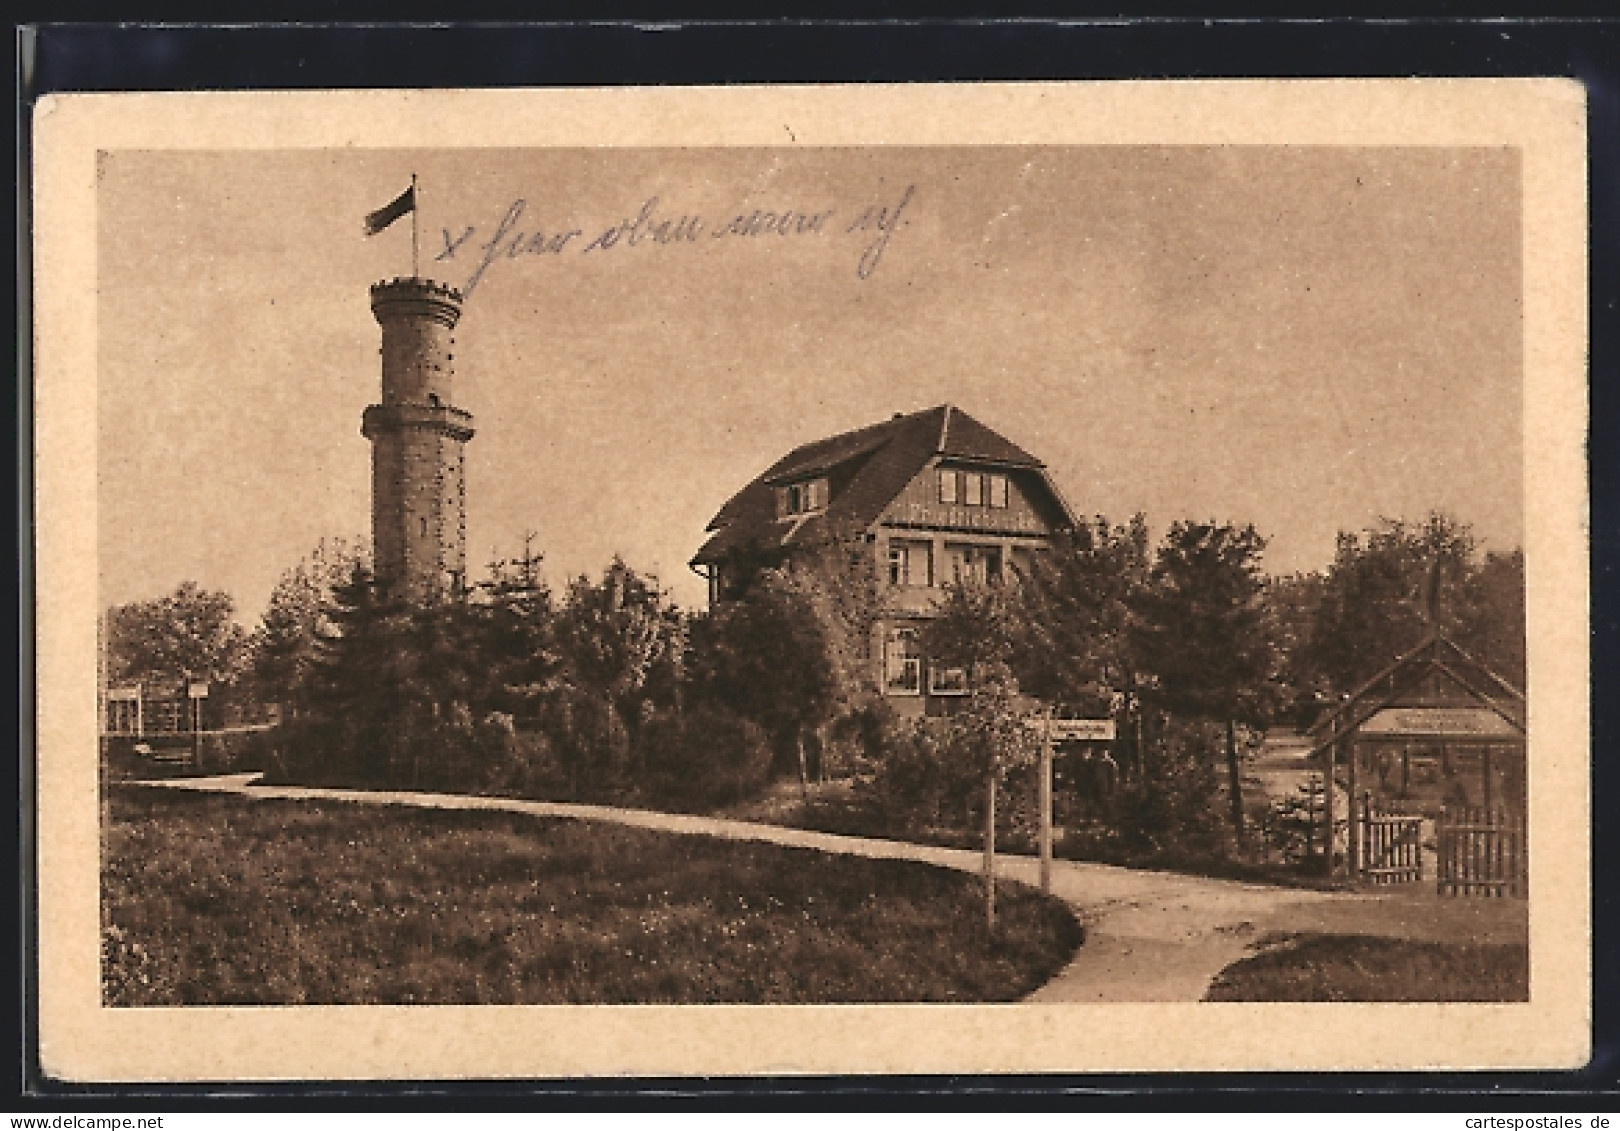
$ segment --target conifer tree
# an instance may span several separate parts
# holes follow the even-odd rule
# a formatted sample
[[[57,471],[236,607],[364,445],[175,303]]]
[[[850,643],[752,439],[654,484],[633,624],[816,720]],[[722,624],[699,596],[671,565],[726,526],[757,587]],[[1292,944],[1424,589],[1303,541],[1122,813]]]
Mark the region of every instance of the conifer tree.
[[[1153,679],[1152,697],[1169,713],[1223,724],[1232,830],[1241,843],[1244,836],[1242,777],[1236,738],[1236,725],[1262,726],[1269,720],[1275,697],[1275,656],[1261,599],[1264,586],[1258,563],[1266,543],[1252,526],[1177,521],[1169,530],[1154,560],[1147,587],[1137,597],[1132,635],[1134,652]]]

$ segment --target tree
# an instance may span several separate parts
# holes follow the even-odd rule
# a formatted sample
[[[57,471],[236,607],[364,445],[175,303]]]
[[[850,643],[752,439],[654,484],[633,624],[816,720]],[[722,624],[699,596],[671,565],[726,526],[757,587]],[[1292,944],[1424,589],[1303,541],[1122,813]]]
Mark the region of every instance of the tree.
[[[1474,571],[1476,541],[1470,527],[1443,513],[1431,512],[1421,523],[1387,519],[1360,533],[1339,532],[1334,560],[1327,571],[1300,667],[1338,691],[1352,690],[1421,641],[1433,627],[1456,637],[1466,636],[1471,613],[1467,583]],[[1432,603],[1429,588],[1438,582],[1439,602]]]
[[[681,611],[668,603],[655,578],[640,576],[616,556],[597,584],[582,574],[572,582],[556,621],[558,651],[566,667],[569,695],[595,698],[602,710],[577,704],[567,709],[568,720],[596,719],[591,729],[579,733],[580,741],[566,747],[582,759],[594,756],[595,766],[576,761],[569,768],[577,790],[582,769],[600,786],[618,777],[633,746],[633,727],[641,716],[640,703],[650,700],[649,689],[659,684],[671,689],[676,682],[667,670],[679,664],[679,649],[683,636]]]
[[[1523,552],[1516,549],[1504,552],[1489,551],[1465,583],[1468,614],[1457,641],[1474,656],[1522,690],[1526,682],[1526,608],[1525,565]]]
[[[1128,689],[1134,682],[1128,635],[1131,601],[1146,583],[1148,568],[1148,535],[1144,516],[1137,514],[1128,526],[1112,526],[1102,517],[1055,539],[1049,552],[1035,556],[1033,568],[1022,586],[1021,634],[1013,663],[1021,686],[1033,694],[1052,701],[1095,706],[1101,691]]]
[[[225,592],[204,590],[193,581],[184,581],[172,593],[159,598],[113,607],[106,615],[108,677],[113,680],[141,682],[176,682],[183,679],[202,679],[229,684],[235,681],[247,661],[246,632],[234,619],[234,600]]]
[[[874,722],[881,701],[870,657],[872,632],[880,602],[878,577],[869,535],[846,524],[835,524],[812,541],[794,544],[790,550],[746,546],[733,550],[722,564],[726,598],[711,615],[693,619],[690,682],[695,694],[737,710],[763,727],[775,741],[779,764],[793,758],[803,779],[826,776],[832,734]],[[814,775],[806,749],[814,749]]]
[[[987,924],[993,929],[995,921],[995,891],[994,868],[997,794],[1009,771],[1029,765],[1037,756],[1038,740],[1026,723],[1017,681],[1007,661],[1018,651],[1022,636],[1021,603],[1015,586],[999,581],[953,584],[922,634],[923,649],[931,661],[964,669],[969,692],[963,709],[950,717],[949,755],[978,775],[985,784],[985,814],[984,839]]]
[[[1290,722],[1301,731],[1308,728],[1326,706],[1327,696],[1310,664],[1309,649],[1314,619],[1324,597],[1326,578],[1319,572],[1299,572],[1267,579],[1264,598],[1269,633],[1278,652],[1280,680],[1291,700],[1289,711]]]
[[[282,574],[271,594],[264,614],[250,641],[251,669],[257,693],[263,701],[279,703],[293,714],[300,710],[306,682],[318,649],[327,608],[332,604],[334,588],[351,579],[356,566],[364,564],[368,556],[358,543],[339,538],[322,540],[302,561]]]
[[[968,581],[947,586],[943,599],[937,602],[935,615],[922,630],[921,639],[924,652],[933,662],[965,670],[971,687],[976,670],[990,664],[1008,666],[1023,644],[1023,612],[1017,590],[1002,582]]]
[[[839,699],[841,670],[832,627],[826,612],[816,609],[812,589],[794,583],[781,571],[767,571],[756,578],[743,598],[728,602],[694,624],[689,674],[695,697],[706,703],[722,706],[759,725],[774,740],[777,751],[794,753],[802,787],[808,788],[809,771],[805,750],[807,733],[819,730],[831,717]]]
[[[1156,556],[1147,588],[1137,597],[1133,632],[1135,652],[1154,680],[1153,697],[1169,713],[1217,721],[1224,725],[1230,813],[1234,832],[1241,843],[1244,833],[1244,815],[1235,726],[1266,724],[1276,691],[1272,680],[1275,656],[1261,599],[1263,582],[1258,563],[1266,542],[1252,526],[1178,521],[1171,527]]]
[[[556,611],[551,593],[540,574],[542,556],[534,551],[534,533],[525,532],[522,558],[491,562],[489,580],[481,586],[481,642],[487,680],[483,697],[490,707],[531,722],[541,715],[547,698],[556,693],[563,662],[557,640]]]
[[[786,590],[801,595],[820,624],[820,631],[836,673],[834,712],[846,715],[860,710],[879,697],[870,654],[873,627],[882,603],[879,580],[870,540],[862,531],[837,525],[822,540],[800,548],[775,575]]]
[[[290,756],[321,777],[356,780],[368,784],[396,784],[399,758],[413,719],[405,670],[409,664],[409,608],[380,585],[365,562],[354,562],[346,580],[332,588],[329,602],[323,608],[316,634],[316,646],[305,677],[305,700],[313,729],[294,733],[293,739],[307,739],[307,749],[290,752]]]

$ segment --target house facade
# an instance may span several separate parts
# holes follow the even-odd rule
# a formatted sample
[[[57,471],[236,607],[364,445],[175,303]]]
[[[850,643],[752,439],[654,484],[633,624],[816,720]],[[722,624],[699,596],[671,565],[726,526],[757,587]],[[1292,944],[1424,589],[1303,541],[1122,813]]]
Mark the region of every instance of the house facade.
[[[736,575],[742,561],[792,555],[794,549],[837,539],[859,541],[873,557],[880,588],[879,611],[872,628],[873,679],[901,715],[940,714],[967,691],[964,673],[931,663],[920,646],[921,629],[951,584],[1008,580],[1024,572],[1058,532],[1075,528],[1074,515],[1039,459],[954,406],[942,405],[801,446],[784,456],[730,499],[709,523],[707,540],[690,565],[708,579],[710,607],[734,596],[745,579]]]

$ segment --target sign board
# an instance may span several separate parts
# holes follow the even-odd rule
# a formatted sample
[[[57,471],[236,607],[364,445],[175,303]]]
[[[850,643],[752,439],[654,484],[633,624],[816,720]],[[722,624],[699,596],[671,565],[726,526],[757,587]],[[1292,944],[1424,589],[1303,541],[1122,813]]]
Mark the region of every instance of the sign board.
[[[1074,719],[1052,718],[1049,737],[1055,741],[1112,741],[1117,734],[1114,719]],[[1041,716],[1026,718],[1026,725],[1038,732],[1045,732],[1047,720]]]
[[[1521,732],[1496,712],[1486,708],[1423,708],[1385,707],[1376,712],[1359,730],[1364,735],[1391,738],[1494,738],[1511,739],[1521,737]]]
[[[1051,724],[1051,737],[1058,741],[1112,741],[1115,737],[1115,722],[1111,719],[1052,719]]]
[[[193,682],[188,685],[188,697],[194,699],[199,699],[208,697],[208,691],[209,685],[205,682]]]

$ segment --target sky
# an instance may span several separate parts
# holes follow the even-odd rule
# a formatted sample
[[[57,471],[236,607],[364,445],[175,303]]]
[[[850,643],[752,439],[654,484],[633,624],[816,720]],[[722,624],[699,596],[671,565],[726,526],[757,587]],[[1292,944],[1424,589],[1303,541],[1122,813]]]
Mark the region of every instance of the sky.
[[[792,447],[948,401],[1043,459],[1076,512],[1123,521],[1142,511],[1156,532],[1178,518],[1253,523],[1268,540],[1264,567],[1277,574],[1326,566],[1338,531],[1442,509],[1471,524],[1487,548],[1518,547],[1523,537],[1520,173],[1513,149],[1129,146],[892,148],[329,150],[102,153],[98,173],[98,556],[104,605],[155,597],[187,580],[232,594],[244,625],[254,625],[277,578],[327,537],[369,540],[370,447],[359,431],[363,409],[380,398],[379,330],[369,311],[369,284],[413,271],[411,216],[367,239],[361,221],[417,178],[420,274],[470,291],[456,332],[454,400],[477,420],[467,451],[468,555],[474,566],[518,552],[531,529],[554,587],[619,555],[658,576],[681,605],[701,605],[705,586],[685,566],[724,500]]]

